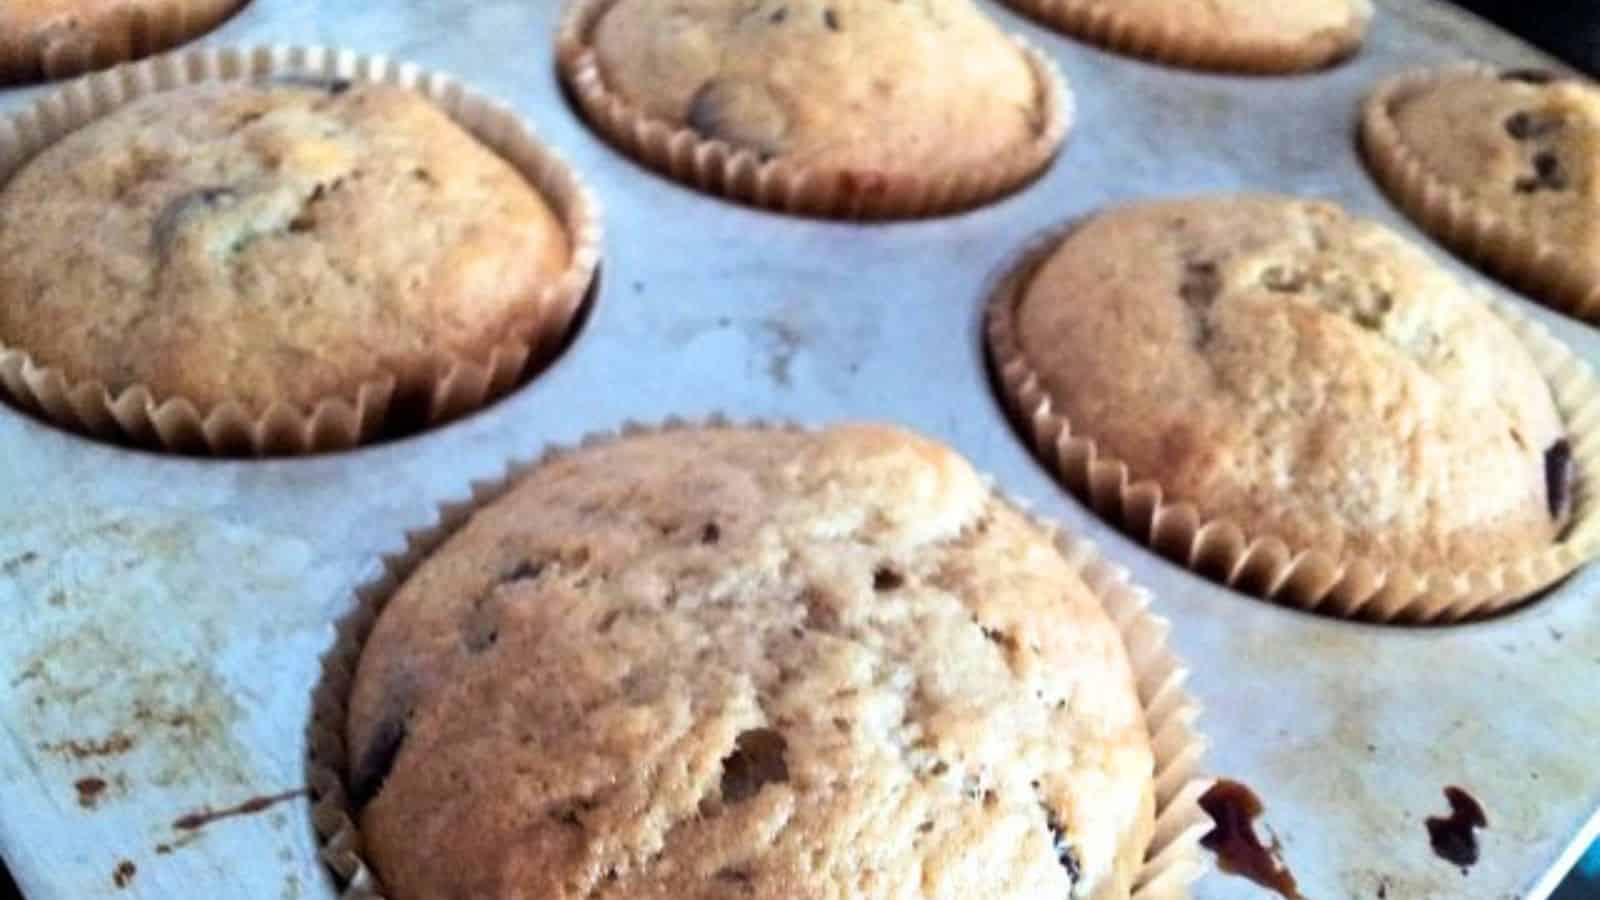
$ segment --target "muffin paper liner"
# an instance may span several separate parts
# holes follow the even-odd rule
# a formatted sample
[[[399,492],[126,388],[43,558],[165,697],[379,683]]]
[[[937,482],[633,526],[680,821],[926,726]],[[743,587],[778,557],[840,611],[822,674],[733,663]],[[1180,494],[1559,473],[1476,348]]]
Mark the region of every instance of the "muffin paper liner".
[[[1198,843],[1213,823],[1197,802],[1212,781],[1198,773],[1207,742],[1194,728],[1201,709],[1185,687],[1190,672],[1168,644],[1169,622],[1151,611],[1149,592],[1130,583],[1127,570],[1104,559],[1090,541],[1064,533],[995,489],[992,498],[1017,508],[1056,538],[1058,548],[1098,598],[1123,638],[1146,717],[1155,763],[1155,825],[1143,865],[1133,880],[1132,900],[1185,900],[1190,885],[1210,866]],[[575,451],[635,435],[704,427],[797,428],[792,424],[762,422],[734,423],[718,415],[706,420],[668,419],[656,425],[626,424],[618,431],[587,435],[575,448],[553,447],[528,462],[512,463],[497,480],[474,484],[467,499],[442,505],[434,525],[407,535],[406,548],[381,560],[381,572],[356,590],[354,608],[337,624],[335,641],[322,659],[322,676],[313,692],[313,717],[308,729],[308,779],[313,794],[312,817],[326,865],[332,870],[341,900],[381,900],[386,896],[377,875],[362,857],[362,834],[347,801],[346,706],[364,644],[387,602],[418,566],[479,510],[506,494],[529,471]]]
[[[927,172],[903,172],[810,167],[781,156],[766,158],[759,152],[718,139],[707,139],[689,127],[647,114],[605,85],[589,36],[596,22],[615,0],[572,0],[563,17],[557,45],[558,65],[568,89],[587,121],[608,140],[651,168],[703,191],[759,207],[814,217],[867,220],[927,217],[972,208],[1001,197],[1040,174],[1057,153],[1071,128],[1074,112],[1073,96],[1053,61],[1017,36],[1012,37],[1037,79],[1043,122],[1031,141],[991,160],[986,166]]]
[[[1498,79],[1499,70],[1482,64],[1469,63],[1402,74],[1381,83],[1365,101],[1361,118],[1361,144],[1368,167],[1382,187],[1416,221],[1459,253],[1556,308],[1592,322],[1600,321],[1600,262],[1547,242],[1512,220],[1505,219],[1471,196],[1470,187],[1453,184],[1428,169],[1423,160],[1406,143],[1391,112],[1400,103],[1445,81],[1463,78]]]
[[[1437,624],[1465,621],[1498,613],[1554,584],[1600,553],[1600,384],[1587,364],[1509,302],[1483,289],[1477,293],[1524,344],[1547,383],[1569,433],[1575,473],[1571,518],[1560,540],[1536,555],[1468,570],[1418,571],[1292,547],[1272,534],[1252,534],[1236,521],[1210,518],[1191,501],[1168,501],[1161,484],[1099,448],[1093,434],[1077,434],[1071,421],[1059,412],[1022,349],[1017,332],[1016,309],[1034,275],[1075,226],[1070,225],[1034,243],[993,287],[986,308],[988,348],[996,384],[1016,425],[1044,463],[1072,493],[1106,519],[1174,561],[1237,590],[1291,606],[1336,617],[1388,623]]]
[[[441,352],[397,371],[380,362],[372,379],[345,396],[329,396],[308,409],[277,400],[261,410],[230,400],[205,410],[186,398],[158,396],[139,383],[115,390],[97,381],[74,382],[62,369],[40,364],[25,349],[0,343],[0,386],[19,405],[71,430],[173,451],[232,456],[292,454],[347,449],[381,434],[400,414],[431,426],[479,407],[515,386],[523,375],[547,361],[565,338],[593,281],[601,250],[600,207],[578,175],[537,139],[527,124],[510,110],[443,75],[380,57],[327,48],[277,46],[176,52],[78,79],[0,121],[0,186],[10,179],[27,161],[65,135],[137,98],[193,84],[289,77],[330,82],[346,80],[392,84],[417,91],[520,172],[549,205],[565,227],[572,248],[568,268],[528,301],[500,343],[480,358],[459,357]]]
[[[1113,0],[1004,0],[1007,4],[1064,33],[1119,52],[1173,66],[1251,74],[1286,74],[1316,69],[1335,64],[1358,51],[1362,41],[1362,30],[1343,40],[1255,40],[1217,30],[1203,31],[1168,21],[1152,21],[1119,7]]]
[[[127,0],[92,18],[93,25],[82,21],[70,28],[60,22],[73,17],[68,10],[57,14],[46,27],[33,31],[0,35],[0,84],[64,78],[166,50],[211,30],[243,8],[249,0],[166,0],[144,4]]]

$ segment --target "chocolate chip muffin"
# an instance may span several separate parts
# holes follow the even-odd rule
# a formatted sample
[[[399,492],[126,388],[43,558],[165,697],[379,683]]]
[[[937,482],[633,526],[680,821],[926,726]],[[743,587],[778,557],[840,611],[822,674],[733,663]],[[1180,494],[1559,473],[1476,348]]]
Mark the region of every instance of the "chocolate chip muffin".
[[[1264,0],[1007,0],[1011,4],[1072,35],[1126,53],[1179,66],[1251,73],[1289,73],[1325,67],[1358,51],[1373,12],[1370,0],[1291,0],[1277,3]]]
[[[247,0],[0,0],[0,83],[63,77],[156,53],[212,29],[237,10]]]
[[[964,460],[942,446],[885,426],[849,426],[820,432],[701,427],[625,437],[540,464],[430,554],[389,600],[362,652],[349,704],[350,791],[367,857],[395,900],[453,897],[734,898],[1126,898],[1152,836],[1153,752],[1122,636],[1049,534],[994,496]]]
[[[1204,523],[1226,523],[1244,536],[1215,569],[1228,579],[1263,561],[1248,558],[1263,538],[1279,543],[1253,589],[1271,594],[1287,587],[1299,556],[1319,555],[1317,590],[1339,592],[1339,579],[1358,569],[1367,575],[1340,600],[1358,606],[1378,595],[1389,607],[1366,614],[1416,616],[1402,601],[1438,599],[1435,589],[1465,573],[1485,573],[1548,553],[1573,514],[1573,447],[1549,386],[1526,346],[1488,305],[1419,249],[1386,228],[1327,203],[1247,194],[1146,202],[1096,213],[1031,260],[990,306],[992,349],[1013,408],[1025,422],[1044,425],[1033,436],[1071,484],[1114,518],[1150,539],[1181,537],[1167,548],[1189,563],[1207,556],[1222,533]],[[1466,586],[1458,604],[1426,613],[1449,617],[1484,603],[1504,603],[1508,583],[1487,576]]]
[[[766,205],[831,215],[905,215],[956,208],[991,198],[1030,178],[1046,165],[1064,136],[1068,119],[1066,90],[1048,62],[1007,37],[969,0],[923,0],[893,4],[875,0],[699,0],[670,6],[644,0],[581,0],[570,7],[561,40],[562,70],[591,123],[638,157],[705,189]]]
[[[274,405],[307,411],[326,398],[350,398],[367,383],[393,377],[402,393],[427,394],[448,359],[482,359],[504,343],[566,325],[541,304],[572,258],[571,240],[546,200],[518,170],[477,141],[419,93],[384,84],[339,82],[325,87],[286,83],[218,83],[186,87],[136,100],[50,145],[0,188],[0,343],[27,353],[37,365],[58,369],[71,384],[100,384],[113,396],[140,384],[159,402],[180,397],[203,411],[230,402],[256,414]]]
[[[1600,186],[1595,176],[1595,161],[1600,155],[1600,92],[1590,82],[1538,70],[1501,71],[1476,66],[1403,76],[1380,87],[1367,102],[1362,131],[1368,161],[1381,183],[1415,219],[1462,253],[1482,263],[1541,298],[1586,317],[1600,316]]]

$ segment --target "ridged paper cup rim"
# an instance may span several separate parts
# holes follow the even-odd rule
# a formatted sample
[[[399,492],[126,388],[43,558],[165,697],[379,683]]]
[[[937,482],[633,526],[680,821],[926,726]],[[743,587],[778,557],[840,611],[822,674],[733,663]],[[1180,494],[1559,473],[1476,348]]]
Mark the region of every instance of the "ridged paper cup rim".
[[[1364,101],[1361,117],[1361,144],[1368,169],[1383,188],[1412,218],[1457,251],[1555,308],[1590,321],[1600,321],[1600,261],[1584,258],[1570,248],[1556,247],[1509,218],[1502,217],[1471,196],[1469,187],[1453,184],[1429,168],[1402,135],[1392,113],[1397,105],[1442,83],[1465,78],[1498,80],[1501,70],[1479,63],[1465,63],[1440,68],[1409,71],[1382,82]]]
[[[509,108],[442,74],[374,55],[323,47],[275,46],[180,51],[74,80],[17,112],[0,118],[0,186],[7,182],[24,164],[64,136],[140,97],[195,84],[260,80],[288,76],[332,83],[340,81],[377,82],[406,88],[421,94],[523,175],[563,223],[572,248],[568,268],[533,297],[501,342],[476,359],[439,353],[414,368],[425,374],[406,383],[386,365],[376,365],[373,377],[344,396],[329,396],[308,409],[277,400],[259,410],[231,400],[206,409],[186,398],[159,396],[140,383],[115,390],[97,381],[74,382],[61,368],[40,364],[25,349],[0,343],[0,385],[14,402],[70,430],[166,450],[228,456],[296,454],[347,449],[378,436],[390,419],[396,397],[417,395],[421,422],[432,426],[479,407],[512,389],[526,372],[551,358],[575,321],[598,264],[601,240],[600,206],[576,172],[536,138],[530,126]]]
[[[1017,35],[1009,36],[1030,66],[1039,89],[1042,123],[1030,141],[983,165],[924,172],[814,168],[782,156],[767,159],[755,150],[703,136],[689,127],[648,114],[606,85],[589,38],[595,24],[616,0],[572,0],[563,16],[557,40],[558,64],[563,80],[587,122],[609,141],[656,171],[710,194],[777,211],[826,218],[873,220],[927,217],[969,209],[1000,198],[1042,173],[1058,152],[1073,124],[1074,97],[1054,62]]]
[[[1243,592],[1323,615],[1384,623],[1433,624],[1469,621],[1504,611],[1558,581],[1600,553],[1600,384],[1586,363],[1513,304],[1484,290],[1476,292],[1524,344],[1548,385],[1568,432],[1574,459],[1573,514],[1562,538],[1538,554],[1468,570],[1417,571],[1290,546],[1276,535],[1255,533],[1233,520],[1209,517],[1195,503],[1167,501],[1162,484],[1144,473],[1131,472],[1127,464],[1099,446],[1094,435],[1079,433],[1067,416],[1059,412],[1021,346],[1015,312],[1037,272],[1082,220],[1046,235],[1027,248],[991,289],[985,310],[987,347],[997,387],[1016,425],[1042,461],[1072,493],[1107,520],[1172,560]]]
[[[1133,881],[1132,900],[1185,900],[1190,886],[1209,866],[1198,842],[1213,824],[1198,802],[1211,781],[1198,773],[1206,743],[1194,727],[1201,710],[1185,685],[1190,673],[1169,645],[1170,622],[1151,611],[1149,592],[1129,582],[1129,571],[1104,559],[1091,541],[1062,532],[995,488],[990,498],[1018,509],[1053,536],[1061,553],[1099,599],[1123,638],[1146,720],[1154,759],[1155,825],[1142,867]],[[761,428],[795,430],[794,424],[767,422],[733,423],[720,415],[703,420],[669,419],[657,424],[628,423],[618,431],[592,433],[572,447],[552,447],[528,462],[512,463],[500,478],[474,484],[467,498],[441,505],[434,525],[407,535],[406,548],[382,560],[380,573],[356,589],[354,608],[338,623],[335,642],[322,659],[322,676],[313,692],[313,717],[308,730],[308,773],[313,797],[312,816],[325,862],[335,876],[341,900],[383,900],[386,895],[376,873],[363,857],[363,838],[348,799],[345,736],[347,705],[363,647],[387,602],[418,566],[478,511],[505,495],[529,472],[571,453],[634,436],[700,428]]]
[[[1178,67],[1252,74],[1291,74],[1334,65],[1359,51],[1371,9],[1358,30],[1347,41],[1332,43],[1305,40],[1266,40],[1224,32],[1221,28],[1208,31],[1139,15],[1106,0],[1004,0],[1008,4],[1061,32],[1125,54]]]

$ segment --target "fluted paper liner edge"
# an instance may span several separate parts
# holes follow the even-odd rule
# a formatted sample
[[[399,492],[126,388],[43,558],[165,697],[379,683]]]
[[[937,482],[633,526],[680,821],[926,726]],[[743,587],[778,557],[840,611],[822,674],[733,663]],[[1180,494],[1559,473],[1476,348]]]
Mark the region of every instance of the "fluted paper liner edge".
[[[1333,66],[1359,51],[1370,17],[1348,41],[1331,44],[1305,40],[1259,40],[1216,31],[1208,32],[1167,21],[1150,21],[1104,0],[1003,0],[1007,4],[1057,30],[1080,39],[1128,55],[1177,67],[1249,74],[1291,74]]]
[[[1500,70],[1477,62],[1406,72],[1381,83],[1364,102],[1361,117],[1361,145],[1368,168],[1385,191],[1421,225],[1463,255],[1522,288],[1553,307],[1590,321],[1600,321],[1600,265],[1546,242],[1472,198],[1467,189],[1451,183],[1429,169],[1402,137],[1392,114],[1396,104],[1445,81],[1463,78],[1498,78]]]
[[[1151,611],[1148,591],[1131,583],[1128,571],[1102,557],[1092,541],[1066,533],[994,487],[992,497],[1016,508],[1054,536],[1060,551],[1096,595],[1123,638],[1146,719],[1155,763],[1155,825],[1143,865],[1133,881],[1132,900],[1187,900],[1190,886],[1209,866],[1198,842],[1213,824],[1197,802],[1212,781],[1198,770],[1207,743],[1194,727],[1201,709],[1186,687],[1189,671],[1167,642],[1171,623]],[[468,499],[442,504],[434,524],[407,535],[405,549],[382,559],[379,573],[356,589],[354,607],[336,626],[335,642],[322,658],[322,676],[314,689],[312,721],[308,729],[308,773],[312,794],[312,816],[324,862],[335,875],[340,900],[385,900],[382,884],[362,856],[362,836],[347,802],[345,729],[348,701],[363,646],[388,600],[418,566],[479,510],[505,495],[526,474],[569,453],[636,435],[695,428],[744,427],[794,429],[799,426],[780,422],[732,422],[721,415],[701,420],[668,419],[658,424],[627,423],[620,430],[592,433],[573,446],[554,446],[529,461],[511,463],[500,478],[473,484]]]
[[[153,5],[127,0],[110,10],[108,22],[69,28],[56,27],[53,21],[41,30],[0,36],[0,85],[20,85],[66,78],[159,52],[202,36],[240,12],[250,0],[224,0],[207,4],[173,0]],[[56,19],[68,19],[71,10],[63,10]]]
[[[1340,618],[1390,623],[1439,624],[1482,618],[1507,609],[1558,581],[1600,553],[1600,384],[1586,363],[1511,303],[1486,290],[1474,290],[1522,342],[1549,386],[1571,441],[1576,477],[1571,520],[1559,541],[1537,554],[1468,571],[1416,571],[1291,547],[1274,535],[1255,534],[1232,520],[1208,518],[1194,503],[1167,500],[1162,485],[1100,449],[1093,434],[1077,434],[1070,419],[1058,412],[1018,341],[1015,312],[1033,276],[1076,224],[1050,233],[1025,249],[993,287],[985,309],[987,348],[999,392],[1014,422],[1045,465],[1078,498],[1097,513],[1175,562],[1257,597]]]
[[[766,159],[754,150],[703,136],[691,128],[647,114],[607,87],[588,39],[594,25],[615,0],[573,0],[562,17],[556,53],[561,75],[587,122],[611,143],[658,172],[703,191],[754,206],[805,216],[861,220],[901,219],[932,216],[974,208],[1010,193],[1043,172],[1062,146],[1073,124],[1074,104],[1070,89],[1053,61],[1015,34],[1010,37],[1027,61],[1039,87],[1043,119],[1031,141],[981,166],[933,172],[898,172],[812,168],[782,156]]]
[[[309,410],[279,401],[257,412],[230,400],[205,411],[184,397],[157,397],[146,385],[134,384],[116,391],[96,381],[74,382],[59,368],[38,364],[26,350],[0,343],[0,384],[15,403],[73,431],[169,450],[217,455],[281,455],[347,449],[371,439],[384,428],[394,396],[404,387],[424,398],[423,422],[432,426],[479,407],[514,387],[523,373],[548,361],[573,324],[599,262],[601,227],[599,204],[578,176],[510,108],[477,93],[448,76],[378,56],[322,47],[277,46],[178,51],[71,81],[18,112],[0,118],[0,185],[9,180],[27,161],[65,135],[135,99],[174,88],[209,82],[253,80],[280,76],[387,83],[417,91],[521,173],[565,225],[572,251],[567,269],[529,301],[506,338],[481,358],[463,358],[441,353],[414,368],[428,374],[415,385],[401,385],[397,374],[380,370],[350,396],[325,397]]]

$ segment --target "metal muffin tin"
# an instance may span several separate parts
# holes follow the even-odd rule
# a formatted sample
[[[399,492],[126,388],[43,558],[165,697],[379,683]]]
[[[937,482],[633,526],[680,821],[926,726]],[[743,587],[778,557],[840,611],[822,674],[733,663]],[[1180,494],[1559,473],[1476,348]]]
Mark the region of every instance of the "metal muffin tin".
[[[139,897],[333,898],[303,795],[270,804],[264,799],[303,787],[311,688],[353,588],[446,502],[546,447],[627,422],[723,412],[735,418],[893,419],[947,441],[1044,514],[1090,537],[1153,591],[1206,710],[1207,770],[1247,782],[1264,799],[1268,826],[1307,898],[1544,897],[1599,826],[1600,567],[1581,571],[1532,607],[1486,624],[1423,630],[1350,624],[1280,608],[1225,590],[1150,553],[1088,513],[1037,465],[991,393],[979,338],[984,291],[1030,237],[1100,205],[1140,196],[1227,189],[1271,189],[1331,197],[1429,242],[1386,201],[1361,166],[1353,136],[1359,98],[1382,77],[1407,67],[1471,57],[1502,65],[1550,65],[1547,57],[1436,0],[1386,0],[1362,55],[1331,72],[1288,78],[1230,77],[1179,71],[1116,56],[1053,34],[991,2],[989,11],[1059,60],[1076,93],[1080,118],[1064,154],[1041,180],[1006,200],[957,217],[887,225],[836,224],[748,210],[679,186],[635,165],[588,131],[564,99],[553,70],[556,0],[397,0],[381,3],[256,0],[205,44],[319,43],[390,55],[451,73],[518,108],[589,180],[607,208],[607,244],[598,299],[571,348],[551,369],[495,406],[439,430],[351,453],[263,462],[190,460],[95,444],[0,406],[0,848],[29,898]],[[1447,813],[1446,785],[1465,787],[1488,811],[1480,861],[1465,873],[1433,854],[1423,820]],[[1600,361],[1600,332],[1530,304],[1523,304],[1591,363]],[[1265,896],[1250,882],[1210,873],[1195,888],[1197,898]],[[0,92],[0,110],[16,108],[48,87]]]

